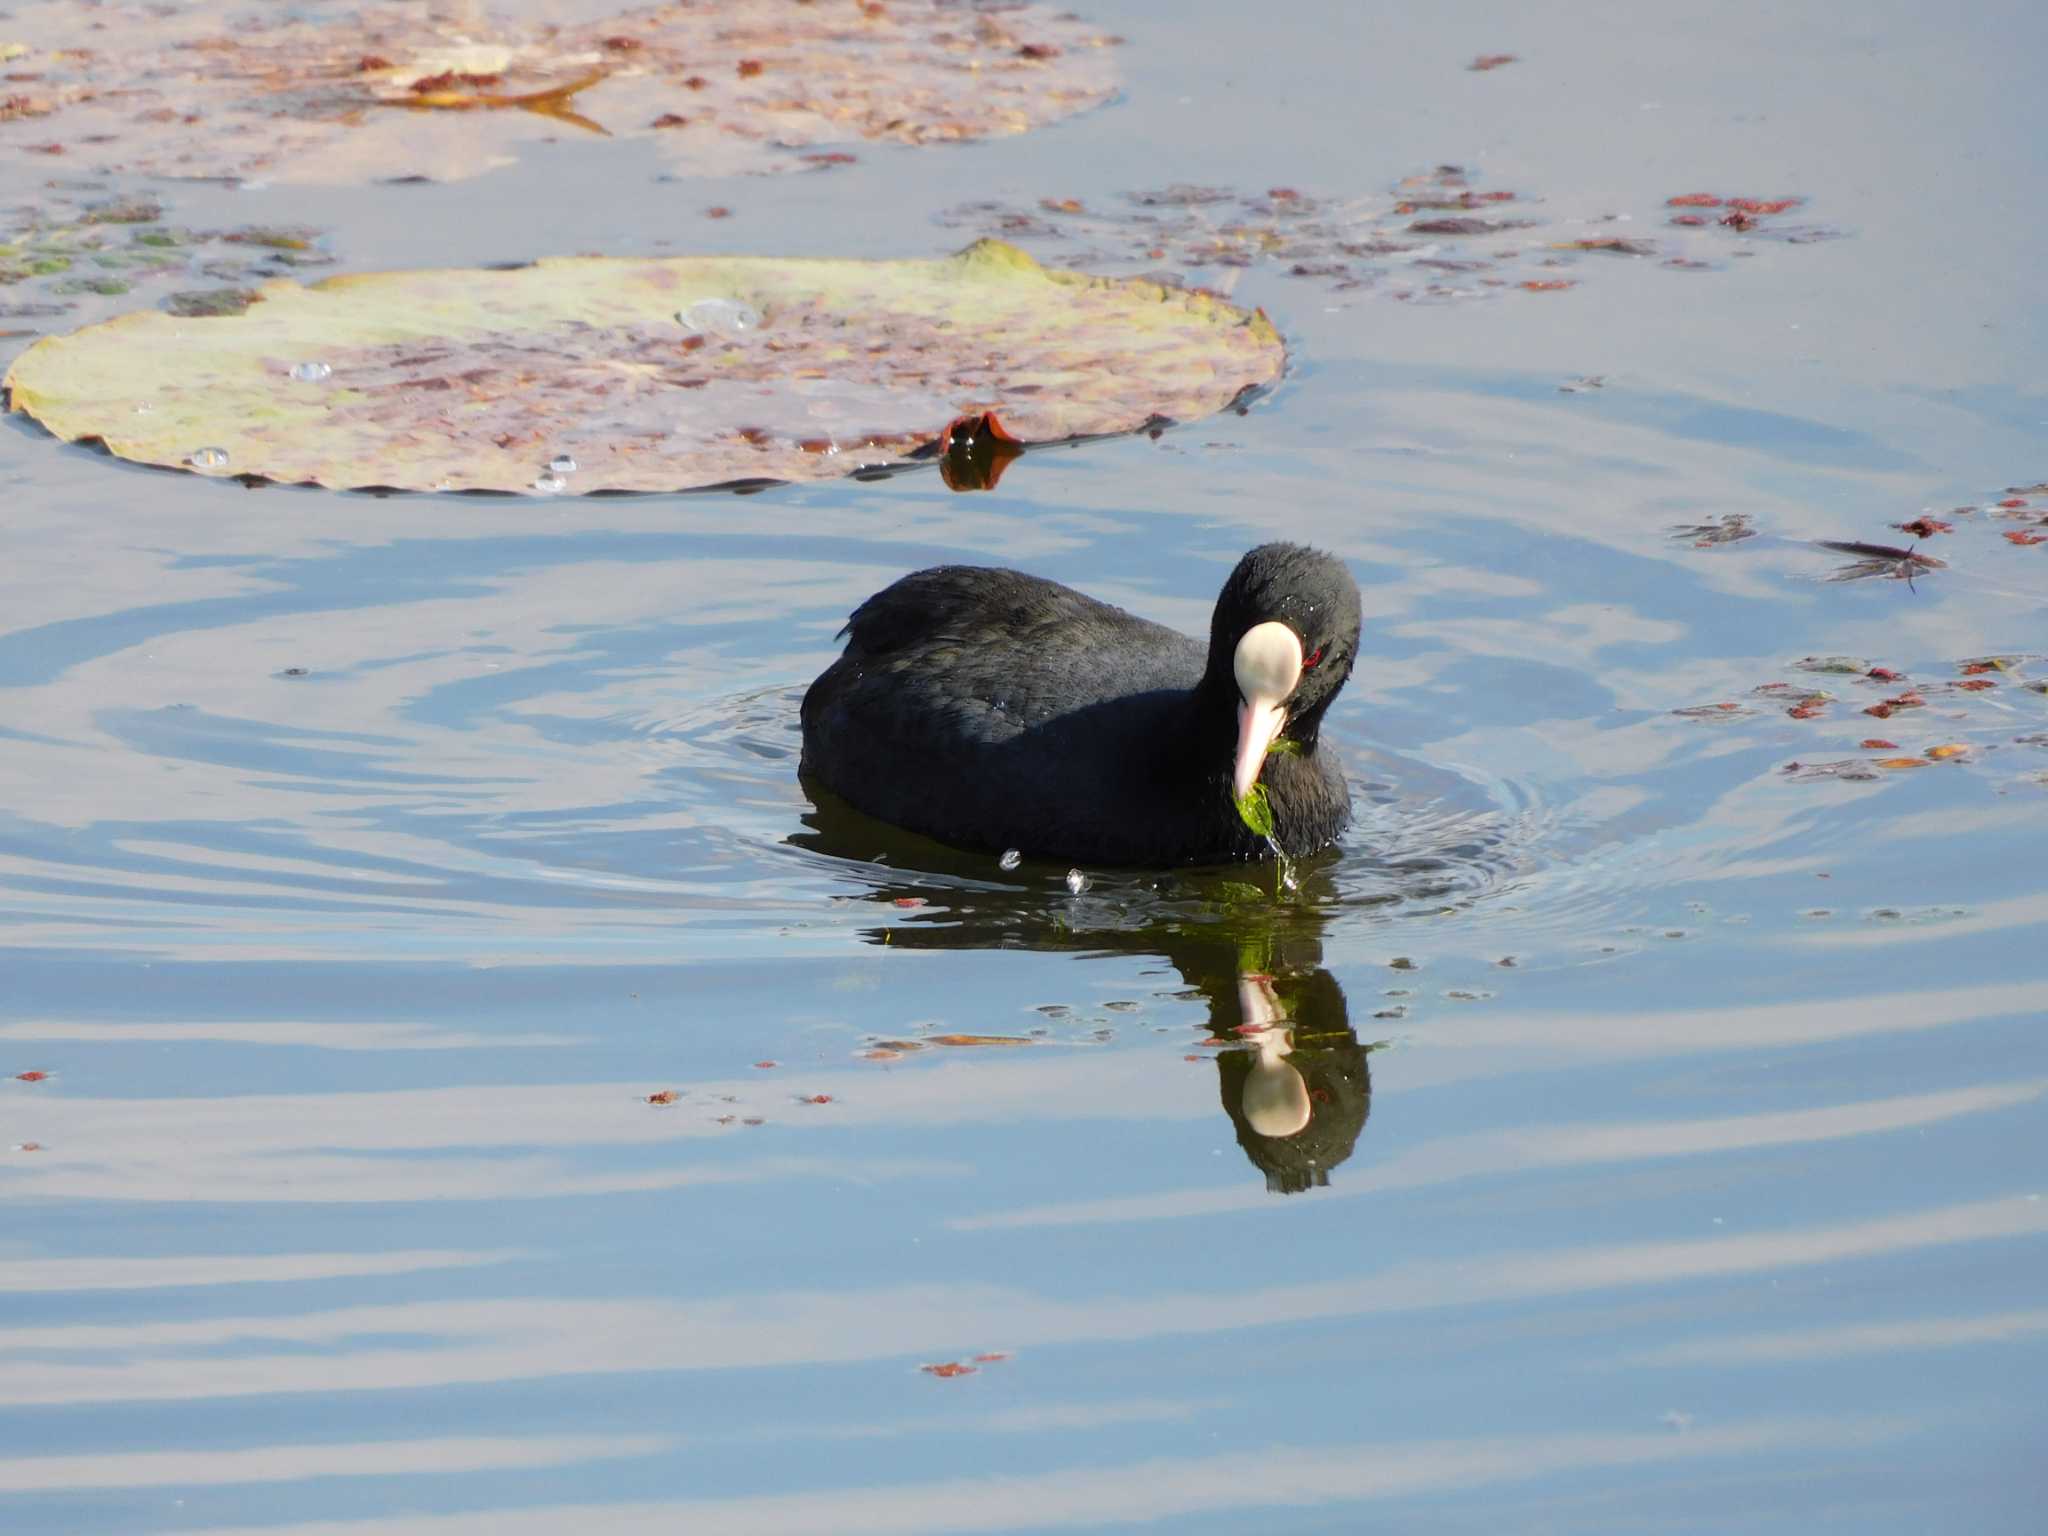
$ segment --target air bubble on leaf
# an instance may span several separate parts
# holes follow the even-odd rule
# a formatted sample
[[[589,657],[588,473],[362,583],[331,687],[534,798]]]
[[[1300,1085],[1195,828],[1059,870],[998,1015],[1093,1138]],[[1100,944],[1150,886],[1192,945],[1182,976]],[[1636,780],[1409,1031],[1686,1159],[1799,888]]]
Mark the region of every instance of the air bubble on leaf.
[[[226,449],[215,447],[202,447],[189,454],[187,462],[194,468],[204,470],[217,470],[226,468],[230,457]]]
[[[289,371],[289,375],[295,382],[314,383],[323,382],[332,375],[331,365],[321,361],[313,360],[296,363]]]
[[[532,483],[532,489],[537,493],[545,495],[557,494],[565,490],[567,482],[559,475],[550,473],[537,477]]]
[[[726,336],[736,336],[758,328],[761,323],[761,316],[758,310],[742,302],[719,298],[708,298],[696,301],[678,311],[675,317],[679,324],[692,333]]]
[[[1071,893],[1078,896],[1086,891],[1091,883],[1088,876],[1081,870],[1077,868],[1071,868],[1068,872],[1066,878],[1066,885]]]
[[[1013,848],[1003,852],[998,861],[1000,869],[1006,872],[1014,871],[1021,865],[1022,859],[1021,852],[1017,849]]]
[[[548,473],[555,476],[564,476],[575,473],[579,467],[575,457],[565,453],[556,456],[547,464]]]

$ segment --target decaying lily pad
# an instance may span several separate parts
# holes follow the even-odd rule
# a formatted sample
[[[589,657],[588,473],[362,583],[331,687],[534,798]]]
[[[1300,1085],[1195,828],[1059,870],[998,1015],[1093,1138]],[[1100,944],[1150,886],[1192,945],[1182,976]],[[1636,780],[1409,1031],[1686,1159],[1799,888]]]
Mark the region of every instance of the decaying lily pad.
[[[1279,378],[1285,347],[1266,320],[1198,292],[1048,270],[1002,242],[984,241],[950,258],[918,261],[567,258],[507,271],[415,271],[266,284],[246,313],[207,319],[138,312],[31,346],[6,374],[11,403],[64,439],[98,439],[125,459],[344,488],[660,491],[755,480],[817,480],[902,461],[961,416],[992,412],[1024,444],[1123,431],[1210,414]]]
[[[332,264],[335,258],[320,246],[317,230],[258,227],[201,231],[167,222],[165,207],[152,197],[107,198],[93,195],[106,189],[95,184],[81,191],[59,192],[37,207],[0,215],[0,323],[68,316],[73,326],[154,300],[175,313],[219,312],[245,306],[250,285],[289,273]],[[9,336],[32,337],[47,325],[7,326]]]
[[[315,8],[262,4],[184,6],[44,0],[0,18],[0,45],[14,50],[0,95],[0,142],[64,158],[65,165],[191,178],[253,178],[343,184],[416,173],[449,180],[508,162],[517,144],[566,131],[654,139],[689,172],[821,169],[846,157],[802,150],[872,140],[918,143],[1012,135],[1100,104],[1115,92],[1114,41],[1071,14],[1033,3],[983,10],[935,0],[724,0],[619,9],[615,0],[473,0]]]
[[[1615,258],[1652,259],[1669,268],[1692,271],[1718,266],[1732,239],[1724,229],[1664,229],[1652,236],[1620,233],[1637,227],[1633,216],[1606,209],[1564,207],[1508,189],[1486,189],[1462,166],[1444,165],[1405,178],[1384,194],[1329,196],[1280,185],[1255,194],[1189,183],[1128,193],[1121,202],[1091,207],[1074,198],[1044,197],[1030,207],[991,201],[964,204],[938,216],[943,225],[1031,243],[1051,259],[1095,270],[1126,269],[1228,289],[1241,270],[1260,265],[1340,292],[1369,291],[1407,302],[1428,303],[1571,289],[1578,277]]]

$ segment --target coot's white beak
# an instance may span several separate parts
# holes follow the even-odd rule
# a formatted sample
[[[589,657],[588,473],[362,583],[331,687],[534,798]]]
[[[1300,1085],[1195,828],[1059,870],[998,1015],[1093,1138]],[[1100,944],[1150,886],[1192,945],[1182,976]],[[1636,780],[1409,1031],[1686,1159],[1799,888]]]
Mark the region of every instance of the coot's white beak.
[[[1286,723],[1287,715],[1283,701],[1291,696],[1300,682],[1303,658],[1300,640],[1288,626],[1278,621],[1266,621],[1250,628],[1239,641],[1234,654],[1234,672],[1241,700],[1238,710],[1238,736],[1233,778],[1234,794],[1242,800],[1259,776],[1270,744]]]

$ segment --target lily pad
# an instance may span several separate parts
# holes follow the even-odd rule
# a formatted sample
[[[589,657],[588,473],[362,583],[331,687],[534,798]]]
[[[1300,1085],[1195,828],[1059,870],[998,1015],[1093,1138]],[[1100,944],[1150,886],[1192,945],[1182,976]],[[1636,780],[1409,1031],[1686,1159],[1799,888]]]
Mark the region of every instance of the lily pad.
[[[1073,197],[1043,196],[1030,206],[991,200],[965,203],[937,215],[943,226],[1027,242],[1051,259],[1096,270],[1123,268],[1229,288],[1242,272],[1257,267],[1316,282],[1334,291],[1373,293],[1408,303],[1427,304],[1569,290],[1612,256],[1653,257],[1674,270],[1695,271],[1715,267],[1728,242],[1709,231],[1668,230],[1653,237],[1615,233],[1631,216],[1592,206],[1569,206],[1513,189],[1481,189],[1476,172],[1448,163],[1403,179],[1383,193],[1319,192],[1281,185],[1258,192],[1187,183],[1131,193],[1093,206]]]
[[[245,313],[202,319],[139,311],[31,346],[5,376],[12,404],[66,440],[95,439],[128,460],[339,488],[662,491],[747,482],[824,479],[901,463],[961,416],[998,411],[1007,433],[1025,445],[1122,432],[1209,415],[1279,378],[1285,347],[1268,321],[1203,293],[1045,269],[1011,246],[985,240],[948,259],[896,261],[729,258],[564,258],[511,270],[431,270],[265,283]]]
[[[47,142],[30,146],[84,168],[171,176],[351,183],[416,174],[452,180],[510,162],[519,144],[572,130],[614,138],[649,137],[690,174],[821,169],[851,157],[802,153],[806,148],[881,140],[915,144],[1013,135],[1101,104],[1117,89],[1112,39],[1070,13],[1031,3],[984,10],[941,1],[739,0],[620,9],[614,0],[343,6],[92,4],[47,1],[14,8],[5,22],[16,83],[0,89],[0,116]]]

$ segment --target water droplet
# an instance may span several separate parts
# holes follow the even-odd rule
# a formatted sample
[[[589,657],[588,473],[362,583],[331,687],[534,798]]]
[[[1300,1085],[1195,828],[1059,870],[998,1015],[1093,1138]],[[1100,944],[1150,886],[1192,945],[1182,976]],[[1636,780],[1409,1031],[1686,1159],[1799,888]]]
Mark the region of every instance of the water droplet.
[[[291,367],[288,375],[297,382],[316,383],[324,381],[332,375],[332,367],[324,362],[318,360],[301,362]]]
[[[742,302],[719,298],[707,298],[692,303],[676,313],[676,322],[691,332],[732,337],[760,327],[761,316],[758,310]]]
[[[574,456],[564,453],[556,456],[550,461],[547,467],[549,473],[556,476],[564,476],[575,473],[579,466]]]
[[[532,484],[532,490],[541,494],[557,494],[566,489],[566,482],[561,476],[554,474],[542,474]]]
[[[1078,868],[1071,868],[1068,872],[1066,878],[1067,887],[1071,893],[1078,896],[1086,891],[1090,885],[1089,877]]]
[[[1004,872],[1015,871],[1021,864],[1021,851],[1011,848],[1002,853],[999,860],[999,866]]]
[[[229,464],[229,455],[226,449],[215,447],[202,447],[188,455],[188,463],[195,468],[205,470],[214,470],[223,469]]]

